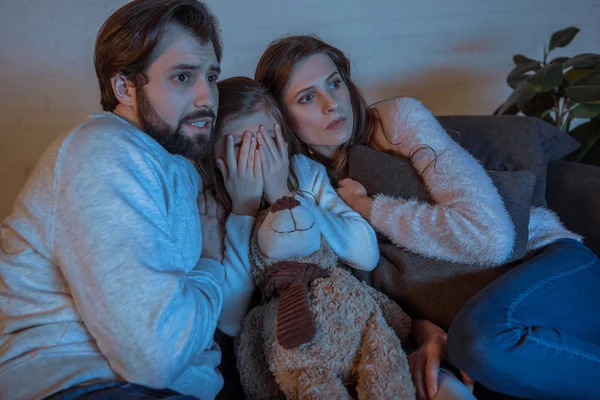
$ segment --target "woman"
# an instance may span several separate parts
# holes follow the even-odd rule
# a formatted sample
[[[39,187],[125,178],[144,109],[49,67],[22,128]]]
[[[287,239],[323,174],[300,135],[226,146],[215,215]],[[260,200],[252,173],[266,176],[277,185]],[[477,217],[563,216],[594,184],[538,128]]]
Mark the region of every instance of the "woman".
[[[304,143],[304,151],[331,168],[335,179],[340,179],[338,193],[352,207],[395,243],[421,255],[456,262],[498,266],[510,256],[514,240],[514,229],[497,191],[480,164],[449,137],[430,112],[415,99],[403,98],[370,109],[351,79],[349,61],[339,50],[311,36],[291,36],[273,42],[260,59],[255,76],[276,98],[296,136]],[[600,320],[591,312],[600,306],[600,263],[595,255],[581,243],[581,238],[565,229],[555,214],[544,208],[531,209],[528,251],[540,253],[527,262],[513,269],[470,301],[456,318],[450,330],[447,350],[453,362],[486,387],[508,394],[532,398],[589,398],[594,389],[592,385],[600,376]],[[363,144],[410,159],[426,186],[435,205],[379,195],[371,199],[361,184],[345,178],[349,148],[355,144]],[[430,377],[438,369],[429,365],[424,372],[414,371],[418,392],[423,396],[421,377]],[[574,313],[571,308],[586,305],[585,311]],[[426,384],[430,398],[436,387]]]

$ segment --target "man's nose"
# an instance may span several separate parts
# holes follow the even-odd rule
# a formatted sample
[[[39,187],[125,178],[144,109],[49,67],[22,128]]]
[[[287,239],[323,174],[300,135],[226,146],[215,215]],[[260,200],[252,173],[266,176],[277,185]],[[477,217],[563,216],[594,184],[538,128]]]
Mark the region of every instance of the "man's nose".
[[[194,106],[197,108],[203,108],[214,109],[216,105],[216,85],[209,83],[204,80],[200,80],[194,89],[196,93],[194,101]]]

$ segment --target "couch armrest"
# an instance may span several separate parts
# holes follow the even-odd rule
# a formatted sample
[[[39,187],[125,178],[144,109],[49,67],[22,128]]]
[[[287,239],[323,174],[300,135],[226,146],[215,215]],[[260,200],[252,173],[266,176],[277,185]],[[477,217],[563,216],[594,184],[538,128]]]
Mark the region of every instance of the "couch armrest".
[[[600,255],[600,167],[596,166],[563,161],[549,162],[547,174],[547,188],[546,197],[549,208],[557,213],[567,228],[583,236],[586,244],[595,254]]]

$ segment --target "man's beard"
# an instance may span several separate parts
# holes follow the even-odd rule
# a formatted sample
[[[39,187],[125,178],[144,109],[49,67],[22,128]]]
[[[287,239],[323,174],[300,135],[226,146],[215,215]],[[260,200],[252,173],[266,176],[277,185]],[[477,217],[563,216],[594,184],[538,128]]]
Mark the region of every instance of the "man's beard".
[[[178,126],[174,128],[164,121],[155,110],[150,101],[143,87],[137,90],[138,117],[142,130],[165,148],[169,153],[181,155],[194,161],[199,161],[203,159],[213,151],[215,138],[214,124],[215,116],[213,110],[200,110],[186,115],[179,121]],[[188,122],[200,119],[201,118],[212,117],[211,130],[208,138],[203,135],[192,137],[187,136],[183,131],[183,125]]]

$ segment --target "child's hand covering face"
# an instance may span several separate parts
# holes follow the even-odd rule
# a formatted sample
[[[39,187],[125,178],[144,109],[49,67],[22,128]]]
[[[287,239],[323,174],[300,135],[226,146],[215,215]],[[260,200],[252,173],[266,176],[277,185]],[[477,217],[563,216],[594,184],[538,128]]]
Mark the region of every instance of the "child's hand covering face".
[[[243,164],[249,169],[248,163],[258,163],[261,165],[253,165],[253,169],[260,170],[262,175],[261,188],[261,195],[270,205],[282,196],[292,196],[287,185],[289,173],[289,161],[287,144],[284,140],[280,127],[272,116],[261,110],[249,115],[238,118],[226,123],[223,127],[215,146],[215,151],[219,168],[225,177],[224,171],[230,171],[229,164]],[[244,185],[247,192],[249,184],[258,184],[256,176],[251,177],[247,174],[236,178],[239,182],[235,183],[231,182],[231,185]],[[244,150],[245,136],[249,143],[248,152],[254,154],[247,158]],[[227,140],[232,140],[232,158],[228,161],[228,153],[230,144]],[[239,179],[247,179],[249,182],[242,183]],[[231,192],[228,187],[228,192],[234,204]]]
[[[217,165],[222,174],[226,189],[232,202],[232,212],[239,215],[256,215],[259,208],[264,189],[261,154],[258,149],[258,144],[256,134],[261,124],[268,124],[272,126],[275,122],[271,116],[261,111],[225,123],[215,145],[215,153]]]

